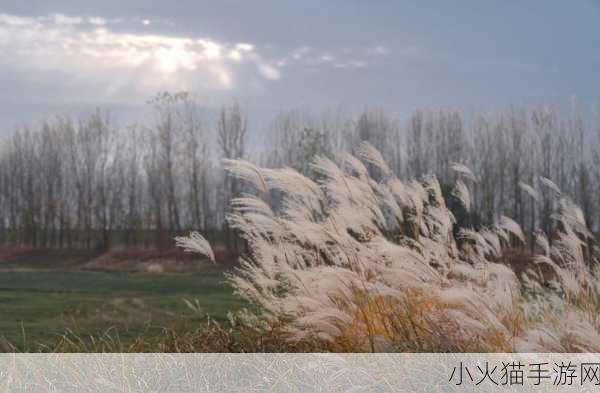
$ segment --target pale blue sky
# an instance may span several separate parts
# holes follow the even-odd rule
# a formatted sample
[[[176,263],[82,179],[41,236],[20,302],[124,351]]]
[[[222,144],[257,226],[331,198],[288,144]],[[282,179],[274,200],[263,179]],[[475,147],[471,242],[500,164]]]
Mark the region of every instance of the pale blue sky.
[[[353,1],[349,0],[273,1],[167,1],[0,0],[0,126],[4,129],[54,113],[81,113],[98,106],[111,109],[116,117],[128,120],[141,116],[145,100],[158,90],[190,90],[198,93],[209,106],[217,106],[237,96],[260,124],[281,109],[297,108],[316,109],[326,106],[340,106],[351,111],[368,106],[380,106],[403,115],[418,107],[448,107],[469,110],[493,110],[510,105],[567,102],[572,95],[587,103],[600,98],[600,0],[560,1]]]

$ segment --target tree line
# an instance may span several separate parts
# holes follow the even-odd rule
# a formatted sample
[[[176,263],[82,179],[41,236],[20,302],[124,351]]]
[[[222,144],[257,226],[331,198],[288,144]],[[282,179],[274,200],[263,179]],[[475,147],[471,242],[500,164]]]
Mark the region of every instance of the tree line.
[[[382,153],[394,172],[405,179],[433,173],[444,183],[454,184],[453,163],[466,164],[476,173],[478,179],[468,184],[472,195],[472,209],[483,224],[502,214],[512,216],[527,230],[549,229],[553,199],[543,184],[548,178],[579,204],[590,228],[600,226],[600,128],[597,116],[575,101],[568,110],[555,107],[514,108],[497,113],[478,113],[468,116],[453,110],[417,110],[405,120],[379,109],[369,109],[353,116],[340,111],[324,110],[318,113],[283,111],[275,116],[267,129],[252,134],[256,147],[250,148],[248,113],[236,102],[221,108],[216,116],[207,112],[192,93],[160,93],[149,102],[153,116],[146,124],[118,125],[101,109],[77,120],[69,116],[55,116],[34,127],[21,127],[0,141],[0,243],[38,247],[91,248],[107,249],[116,246],[170,247],[174,236],[194,229],[233,242],[225,220],[231,199],[247,191],[223,170],[222,159],[246,159],[268,167],[291,167],[305,174],[311,174],[310,162],[317,154],[339,160],[343,152],[351,152],[362,141],[368,141]]]

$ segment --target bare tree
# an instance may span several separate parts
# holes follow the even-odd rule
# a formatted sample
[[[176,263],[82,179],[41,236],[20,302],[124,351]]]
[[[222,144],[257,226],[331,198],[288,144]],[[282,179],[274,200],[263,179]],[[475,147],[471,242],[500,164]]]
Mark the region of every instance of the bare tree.
[[[238,102],[234,102],[231,106],[222,108],[220,112],[217,127],[217,141],[222,158],[227,159],[243,159],[245,154],[247,131],[247,117],[243,114]],[[222,209],[226,210],[230,200],[238,195],[239,191],[238,180],[226,174],[223,178],[223,196],[222,200],[225,204]],[[231,244],[232,237],[230,231],[227,229],[227,241]]]

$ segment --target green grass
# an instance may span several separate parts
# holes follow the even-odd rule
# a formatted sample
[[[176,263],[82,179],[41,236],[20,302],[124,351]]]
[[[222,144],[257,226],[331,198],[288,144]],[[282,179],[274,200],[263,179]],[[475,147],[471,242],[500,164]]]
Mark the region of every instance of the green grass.
[[[15,270],[15,266],[0,272],[0,333],[21,350],[33,350],[41,344],[50,343],[69,329],[80,335],[97,335],[113,327],[125,343],[138,335],[161,331],[165,327],[169,328],[182,323],[193,326],[206,320],[206,315],[217,320],[225,320],[228,311],[239,309],[243,302],[232,295],[232,290],[224,281],[223,271],[211,270],[195,273],[160,274],[140,273],[79,271],[69,262],[61,266],[60,270],[49,269],[47,264],[39,262],[35,264],[26,264]],[[182,299],[197,300],[202,312],[196,312],[186,305]]]

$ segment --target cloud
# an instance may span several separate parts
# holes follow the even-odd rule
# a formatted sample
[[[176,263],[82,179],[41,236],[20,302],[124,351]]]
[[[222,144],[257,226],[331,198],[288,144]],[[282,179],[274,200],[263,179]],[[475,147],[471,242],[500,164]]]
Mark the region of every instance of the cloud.
[[[103,26],[107,24],[107,20],[103,18],[99,17],[91,17],[90,19],[89,17],[89,22],[94,25]]]
[[[378,45],[373,48],[373,52],[378,55],[387,55],[391,52],[389,50],[386,46],[380,45]]]
[[[280,79],[281,75],[281,74],[278,69],[274,67],[267,64],[262,64],[259,66],[259,70],[262,76],[267,79],[274,80]]]
[[[84,23],[84,18],[80,17],[73,17],[62,14],[56,14],[53,16],[54,20],[54,24],[59,25],[79,25]]]
[[[307,46],[302,46],[292,51],[291,56],[294,60],[300,60],[306,56],[310,51],[311,53],[311,48]]]
[[[295,48],[282,58],[277,61],[278,67],[302,66],[311,72],[315,72],[322,68],[345,69],[361,69],[373,64],[375,64],[383,58],[391,54],[391,50],[385,46],[380,44],[371,47],[365,46],[345,47],[341,49],[329,50],[322,50],[306,45]]]
[[[146,96],[158,90],[232,90],[246,78],[262,80],[277,80],[281,78],[281,71],[257,51],[255,45],[246,42],[228,43],[205,37],[181,36],[146,33],[151,24],[150,20],[142,20],[144,32],[124,32],[124,27],[134,28],[125,21],[108,20],[100,17],[70,16],[59,14],[37,17],[25,17],[0,13],[0,52],[4,53],[0,60],[0,69],[15,71],[35,79],[35,74],[52,72],[67,75],[72,83],[83,87],[100,88],[106,96]],[[113,29],[115,23],[119,23],[119,30]]]
[[[358,60],[349,60],[351,61],[341,62],[336,62],[334,65],[335,68],[343,69],[352,68],[363,68],[367,67],[368,63],[366,61]]]

